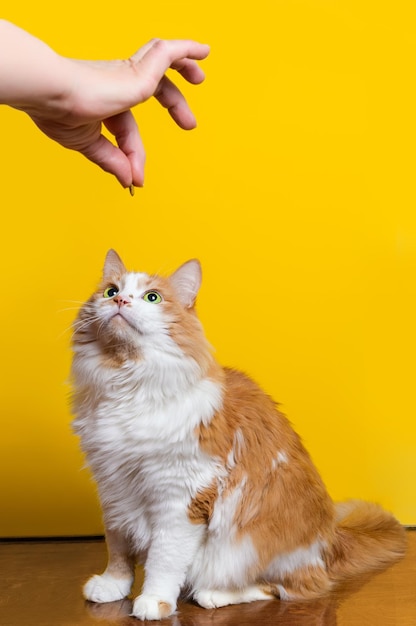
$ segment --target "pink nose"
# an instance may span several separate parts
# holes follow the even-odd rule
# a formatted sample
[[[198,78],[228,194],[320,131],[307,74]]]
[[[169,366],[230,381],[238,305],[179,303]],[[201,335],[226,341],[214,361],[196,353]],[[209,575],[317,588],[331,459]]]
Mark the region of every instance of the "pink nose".
[[[130,296],[122,295],[124,294],[118,294],[114,299],[114,301],[118,304],[119,308],[126,305],[131,304],[132,300]]]

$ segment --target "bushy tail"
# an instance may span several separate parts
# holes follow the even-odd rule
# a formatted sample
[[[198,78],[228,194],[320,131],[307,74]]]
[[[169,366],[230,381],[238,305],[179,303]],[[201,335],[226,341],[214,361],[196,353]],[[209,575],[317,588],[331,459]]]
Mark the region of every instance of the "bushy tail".
[[[405,530],[394,517],[375,504],[359,501],[351,501],[337,505],[337,516],[338,522],[335,541],[329,552],[327,563],[329,576],[333,581],[337,581],[367,572],[384,569],[404,556],[406,549],[406,539]]]

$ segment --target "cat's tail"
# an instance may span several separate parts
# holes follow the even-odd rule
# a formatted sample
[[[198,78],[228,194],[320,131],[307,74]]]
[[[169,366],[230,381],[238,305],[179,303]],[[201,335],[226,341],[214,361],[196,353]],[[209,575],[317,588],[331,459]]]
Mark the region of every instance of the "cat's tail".
[[[330,578],[335,582],[370,571],[381,570],[403,557],[406,550],[406,539],[405,530],[395,518],[379,506],[374,504],[356,500],[336,505],[337,519],[337,525],[335,539],[327,554],[327,567]]]

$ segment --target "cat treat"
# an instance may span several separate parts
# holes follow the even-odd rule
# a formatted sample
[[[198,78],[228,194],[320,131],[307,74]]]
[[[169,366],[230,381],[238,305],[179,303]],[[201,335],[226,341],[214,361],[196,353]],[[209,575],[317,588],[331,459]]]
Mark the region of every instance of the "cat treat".
[[[405,533],[398,521],[376,505],[355,500],[335,505],[301,440],[273,400],[255,382],[241,372],[221,366],[215,359],[196,314],[195,303],[202,279],[199,261],[190,260],[168,277],[128,271],[115,251],[110,250],[106,256],[102,278],[96,291],[82,307],[74,324],[72,373],[74,426],[97,484],[106,532],[108,564],[103,574],[93,576],[83,586],[86,599],[99,603],[117,601],[130,594],[136,563],[144,565],[145,577],[140,595],[134,600],[133,615],[142,620],[160,620],[175,612],[179,595],[187,595],[206,609],[261,600],[307,600],[326,594],[340,581],[368,571],[383,569],[405,553]]]

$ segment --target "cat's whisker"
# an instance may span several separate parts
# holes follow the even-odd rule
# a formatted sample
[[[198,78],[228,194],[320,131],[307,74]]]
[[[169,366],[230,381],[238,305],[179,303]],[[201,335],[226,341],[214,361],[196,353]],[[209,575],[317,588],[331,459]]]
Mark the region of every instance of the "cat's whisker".
[[[65,335],[73,329],[72,325],[69,326],[65,328],[65,329],[61,331],[57,337],[58,340],[62,339]],[[71,340],[73,337],[73,333],[71,336]]]
[[[72,331],[71,339],[73,339],[76,333],[81,331],[96,320],[90,318],[86,320],[75,320],[58,335],[58,339],[60,339],[64,336],[69,332]],[[69,310],[71,309],[66,309]]]
[[[96,322],[100,321],[101,317],[98,315],[94,315],[96,316],[85,318],[87,319],[78,319],[73,322],[73,324],[74,328],[78,328],[86,325],[90,325]]]
[[[73,331],[72,338],[74,338],[75,337],[77,333],[81,333],[96,322],[100,321],[101,317],[99,316],[94,316],[96,317],[89,318],[85,320],[76,320],[68,329],[68,330],[72,329]]]
[[[70,305],[78,305],[75,307],[71,307],[74,309],[78,309],[82,307],[82,306],[86,303],[81,301],[75,300],[61,300],[59,301],[61,304]],[[58,309],[58,311],[63,311],[68,310],[65,308],[61,308],[63,309]]]
[[[63,313],[71,311],[79,311],[80,307],[65,307],[67,308],[59,309],[58,308],[57,313]]]
[[[107,320],[101,320],[101,322],[98,327],[97,333],[98,337],[100,335],[105,324],[105,321]]]

